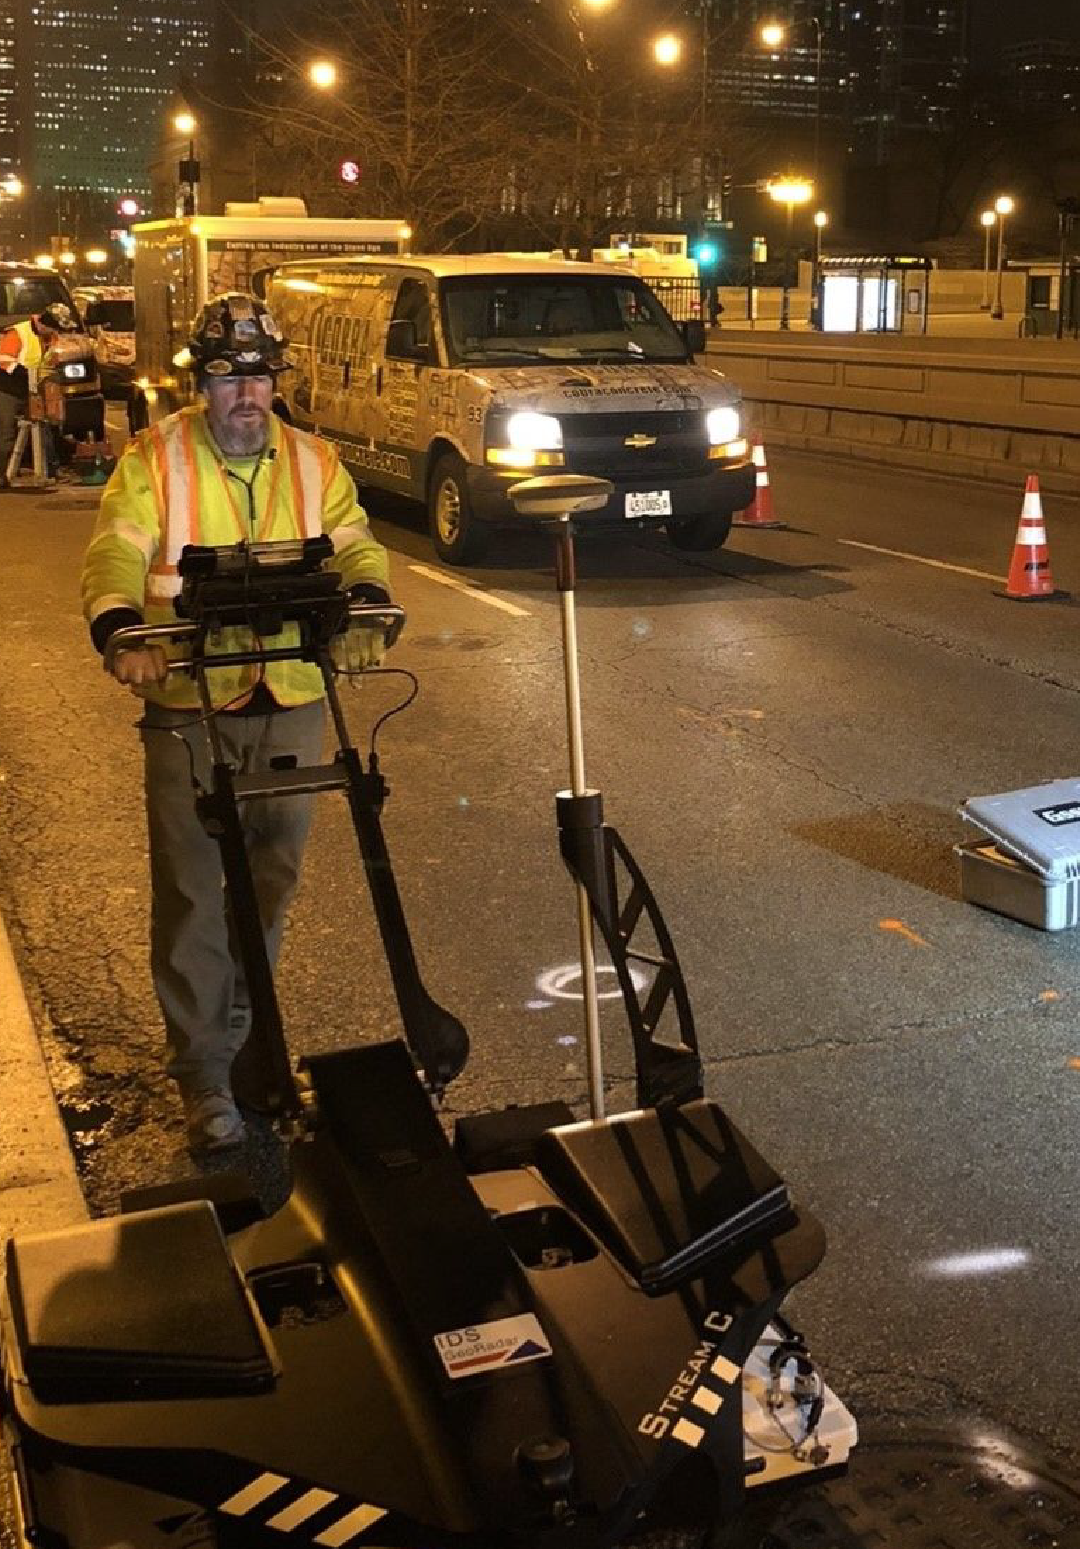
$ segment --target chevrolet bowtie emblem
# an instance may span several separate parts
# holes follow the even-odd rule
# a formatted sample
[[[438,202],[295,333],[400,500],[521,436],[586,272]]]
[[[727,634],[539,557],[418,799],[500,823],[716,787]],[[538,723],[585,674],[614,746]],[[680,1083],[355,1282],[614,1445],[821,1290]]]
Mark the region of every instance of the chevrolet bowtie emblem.
[[[657,438],[656,436],[640,432],[637,432],[625,438],[624,445],[629,448],[638,449],[650,447],[656,444]]]

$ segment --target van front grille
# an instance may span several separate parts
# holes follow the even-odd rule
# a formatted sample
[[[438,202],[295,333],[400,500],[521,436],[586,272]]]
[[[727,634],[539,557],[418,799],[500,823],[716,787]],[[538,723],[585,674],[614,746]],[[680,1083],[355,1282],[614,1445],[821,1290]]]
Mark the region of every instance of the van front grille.
[[[573,471],[628,478],[637,475],[649,478],[657,474],[685,475],[700,473],[708,462],[708,445],[703,411],[688,411],[563,415],[561,419],[566,466]],[[655,438],[650,445],[632,445],[634,437]]]

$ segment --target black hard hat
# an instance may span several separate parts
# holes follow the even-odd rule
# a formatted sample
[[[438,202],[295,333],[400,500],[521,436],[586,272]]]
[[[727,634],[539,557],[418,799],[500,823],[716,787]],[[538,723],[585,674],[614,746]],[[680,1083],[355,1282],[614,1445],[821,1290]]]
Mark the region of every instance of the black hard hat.
[[[54,302],[45,308],[36,317],[37,326],[58,333],[71,333],[80,331],[80,324],[72,309],[65,302]]]
[[[189,365],[199,377],[221,378],[225,377],[274,375],[289,368],[285,355],[287,341],[265,304],[253,296],[242,293],[229,293],[210,300],[202,309],[196,321],[183,364]]]

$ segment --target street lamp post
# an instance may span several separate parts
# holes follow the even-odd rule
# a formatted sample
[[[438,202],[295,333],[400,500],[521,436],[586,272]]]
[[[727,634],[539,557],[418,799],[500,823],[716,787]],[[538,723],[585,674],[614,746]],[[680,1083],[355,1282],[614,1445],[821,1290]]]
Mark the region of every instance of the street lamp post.
[[[997,218],[994,210],[984,210],[980,216],[980,222],[984,230],[984,261],[983,294],[980,309],[984,311],[989,311],[991,303],[990,298],[990,251],[991,231],[995,224]]]
[[[823,63],[823,45],[824,29],[820,17],[814,14],[806,18],[815,31],[815,78],[814,123],[813,178],[815,185],[820,183],[821,100],[821,83]],[[760,38],[767,47],[776,49],[784,42],[787,28],[779,23],[767,23],[760,28]]]
[[[820,330],[822,326],[821,283],[821,264],[823,232],[828,223],[828,214],[823,210],[817,210],[812,218],[815,230],[812,271],[810,311],[809,321],[812,328]]]
[[[779,326],[783,331],[790,328],[789,314],[790,266],[791,261],[793,216],[794,208],[805,204],[814,196],[814,184],[805,179],[789,176],[768,183],[766,190],[770,198],[786,207],[786,246]]]
[[[186,185],[182,212],[184,216],[193,216],[197,214],[199,171],[199,165],[196,159],[194,135],[197,124],[195,117],[189,112],[185,111],[174,116],[173,124],[178,133],[188,137],[188,158],[180,162],[180,181]]]
[[[1009,195],[1002,195],[995,200],[994,209],[998,217],[998,236],[995,296],[990,316],[996,320],[1004,319],[1004,311],[1002,295],[1004,244],[1006,217],[1014,211],[1014,201]]]

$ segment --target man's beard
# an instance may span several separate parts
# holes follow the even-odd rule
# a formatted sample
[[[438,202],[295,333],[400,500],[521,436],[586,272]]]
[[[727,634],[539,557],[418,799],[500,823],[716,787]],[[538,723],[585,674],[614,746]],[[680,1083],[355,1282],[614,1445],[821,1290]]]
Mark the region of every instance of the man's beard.
[[[269,414],[260,410],[258,418],[237,415],[234,410],[221,417],[210,415],[210,427],[220,449],[227,456],[245,457],[258,455],[266,446],[268,440]]]

